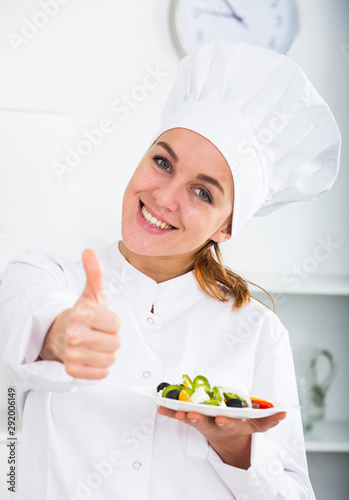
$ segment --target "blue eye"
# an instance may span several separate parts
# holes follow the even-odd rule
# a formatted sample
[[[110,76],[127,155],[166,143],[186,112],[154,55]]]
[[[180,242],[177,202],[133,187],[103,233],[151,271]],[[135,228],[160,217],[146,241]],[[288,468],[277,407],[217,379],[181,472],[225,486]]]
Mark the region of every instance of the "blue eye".
[[[171,170],[171,165],[166,158],[160,155],[153,155],[152,158],[153,162],[161,169],[165,171],[170,172]],[[196,194],[201,200],[212,204],[213,202],[212,196],[211,196],[210,192],[205,190],[201,188],[194,188],[193,190]]]
[[[206,202],[212,203],[212,198],[208,192],[200,188],[196,188],[194,189],[195,193],[197,191],[199,192],[198,195],[203,201],[208,201]]]
[[[152,157],[153,161],[161,168],[165,170],[168,170],[170,167],[166,159],[166,158],[163,157],[158,155],[156,155]]]

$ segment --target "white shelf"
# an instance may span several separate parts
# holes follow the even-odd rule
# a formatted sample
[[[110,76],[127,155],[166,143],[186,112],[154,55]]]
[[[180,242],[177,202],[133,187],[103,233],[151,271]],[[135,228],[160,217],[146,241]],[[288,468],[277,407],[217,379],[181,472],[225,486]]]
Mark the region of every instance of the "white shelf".
[[[281,276],[263,275],[254,275],[251,281],[262,287],[270,293],[289,294],[302,294],[325,295],[334,295],[349,296],[349,277],[347,276],[340,277],[336,276],[317,276],[319,277],[312,276],[307,279],[300,280],[301,278],[296,279],[291,283],[284,282]],[[255,294],[259,292],[262,293],[257,287],[251,287],[251,292]]]
[[[309,452],[349,452],[349,421],[322,421],[316,423],[310,432],[305,433],[305,440],[306,450]]]

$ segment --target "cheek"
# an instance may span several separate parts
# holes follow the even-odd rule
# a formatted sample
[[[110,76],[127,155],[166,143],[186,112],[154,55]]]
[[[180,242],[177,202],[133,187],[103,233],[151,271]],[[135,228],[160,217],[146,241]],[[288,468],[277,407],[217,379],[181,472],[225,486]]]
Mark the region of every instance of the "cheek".
[[[219,228],[224,224],[229,214],[229,210],[220,210],[219,212],[215,210],[210,207],[203,207],[207,209],[192,208],[189,203],[184,211],[186,223],[186,227],[194,232],[202,234],[206,234],[210,235],[214,233]]]
[[[210,210],[204,207],[203,208],[194,206],[190,203],[182,204],[182,210],[183,216],[186,222],[186,227],[201,233],[206,231],[210,231],[213,226],[215,226],[216,221],[216,217],[210,211]]]
[[[155,184],[155,177],[152,169],[148,168],[142,168],[138,167],[131,179],[129,184],[130,190],[136,193],[142,191],[153,188]]]
[[[139,184],[140,190],[145,189],[149,189],[154,187],[156,182],[156,178],[151,170],[146,170],[139,179]]]
[[[123,197],[122,205],[123,211],[126,209],[132,191],[132,187],[133,177],[132,177],[126,187],[124,192]]]

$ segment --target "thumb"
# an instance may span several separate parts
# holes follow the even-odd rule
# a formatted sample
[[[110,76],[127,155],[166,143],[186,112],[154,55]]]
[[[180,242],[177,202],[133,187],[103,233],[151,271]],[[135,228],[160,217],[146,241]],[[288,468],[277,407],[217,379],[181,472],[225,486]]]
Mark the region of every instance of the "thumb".
[[[103,280],[103,276],[100,262],[94,251],[90,249],[86,249],[82,254],[82,260],[86,275],[86,284],[82,295],[86,297],[93,298],[97,302],[101,304],[102,302]]]

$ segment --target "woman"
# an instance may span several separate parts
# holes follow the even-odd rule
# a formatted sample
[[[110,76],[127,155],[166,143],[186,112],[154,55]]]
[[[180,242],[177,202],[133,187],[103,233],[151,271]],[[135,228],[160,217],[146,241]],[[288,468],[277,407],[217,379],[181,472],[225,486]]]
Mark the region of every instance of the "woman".
[[[225,268],[221,261],[218,244],[230,239],[252,215],[269,213],[283,204],[317,197],[332,186],[338,170],[339,133],[329,109],[299,69],[289,58],[243,44],[235,46],[217,42],[208,44],[181,62],[177,79],[163,111],[161,127],[128,184],[123,199],[122,240],[97,253],[85,250],[81,262],[71,262],[49,252],[31,250],[9,263],[1,290],[1,352],[16,382],[18,402],[23,428],[19,451],[17,494],[13,498],[67,500],[88,498],[109,499],[211,498],[244,500],[314,499],[308,476],[301,422],[298,410],[250,420],[207,417],[195,412],[184,413],[155,407],[152,401],[126,390],[130,386],[156,386],[161,382],[179,383],[181,374],[206,375],[213,384],[246,386],[248,393],[271,400],[297,403],[296,385],[287,331],[272,311],[250,297],[246,281]]]

